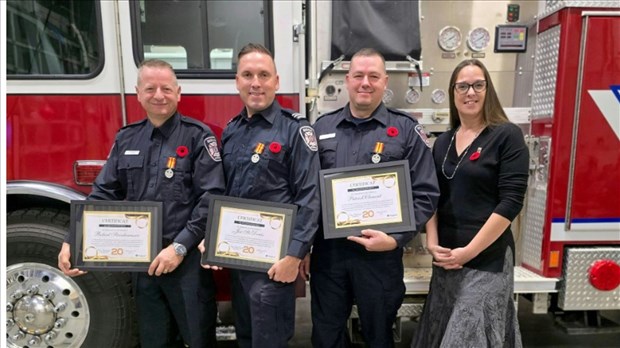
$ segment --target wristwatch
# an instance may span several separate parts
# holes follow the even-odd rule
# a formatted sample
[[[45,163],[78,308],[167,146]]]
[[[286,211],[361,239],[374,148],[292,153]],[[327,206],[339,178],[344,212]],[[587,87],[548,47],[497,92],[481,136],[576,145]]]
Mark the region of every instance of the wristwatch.
[[[187,252],[187,251],[186,247],[182,244],[177,242],[173,242],[173,244],[172,244],[175,251],[175,254],[179,256],[186,256]]]

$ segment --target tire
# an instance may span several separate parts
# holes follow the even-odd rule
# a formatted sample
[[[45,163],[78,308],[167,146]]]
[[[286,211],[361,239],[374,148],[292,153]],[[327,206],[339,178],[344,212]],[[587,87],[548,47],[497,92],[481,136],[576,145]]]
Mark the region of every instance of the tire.
[[[64,275],[57,267],[57,256],[69,226],[69,215],[65,211],[38,208],[14,211],[8,214],[7,227],[7,347],[47,348],[90,347],[111,347],[126,348],[136,346],[136,338],[135,311],[131,294],[130,277],[127,273],[90,272],[82,276],[71,278]]]

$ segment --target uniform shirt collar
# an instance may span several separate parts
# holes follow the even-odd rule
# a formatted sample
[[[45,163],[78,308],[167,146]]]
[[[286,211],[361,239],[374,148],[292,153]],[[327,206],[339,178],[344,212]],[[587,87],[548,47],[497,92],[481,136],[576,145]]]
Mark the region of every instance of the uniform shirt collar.
[[[165,138],[169,138],[180,122],[180,114],[177,112],[175,112],[174,115],[164,122],[161,126],[157,128],[153,127],[153,124],[149,121],[147,121],[147,132],[150,132],[150,136],[152,140],[156,130],[158,130]]]
[[[380,103],[378,107],[374,110],[370,117],[366,119],[366,122],[361,123],[371,122],[374,120],[380,123],[385,126],[387,126],[388,118],[388,114],[387,109],[383,103]],[[354,116],[351,114],[349,102],[344,108],[342,113],[343,117],[340,121],[346,120],[351,123],[355,123],[353,120]]]
[[[260,112],[254,114],[252,117],[260,116],[271,124],[273,124],[275,120],[276,115],[278,115],[281,111],[281,107],[278,102],[278,101],[274,99],[273,103],[268,107]],[[245,122],[249,122],[250,120],[247,115],[247,110],[244,106],[240,114]]]

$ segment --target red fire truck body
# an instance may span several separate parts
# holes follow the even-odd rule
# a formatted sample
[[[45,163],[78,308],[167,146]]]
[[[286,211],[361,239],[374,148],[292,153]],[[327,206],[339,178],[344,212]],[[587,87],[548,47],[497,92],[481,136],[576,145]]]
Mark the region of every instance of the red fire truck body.
[[[620,14],[617,10],[567,7],[548,15],[540,20],[538,26],[538,44],[532,105],[530,145],[532,149],[532,172],[528,195],[523,250],[523,266],[544,276],[560,278],[558,306],[565,310],[590,309],[620,309],[620,199],[620,141],[618,137],[620,117]]]

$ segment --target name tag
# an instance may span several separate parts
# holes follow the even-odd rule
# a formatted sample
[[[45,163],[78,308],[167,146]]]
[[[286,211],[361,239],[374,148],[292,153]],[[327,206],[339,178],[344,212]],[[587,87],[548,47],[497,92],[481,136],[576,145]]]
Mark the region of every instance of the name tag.
[[[326,134],[323,134],[319,136],[319,140],[329,139],[331,138],[335,138],[335,133],[330,133]]]
[[[138,150],[126,150],[124,153],[124,155],[139,155],[140,151]]]

